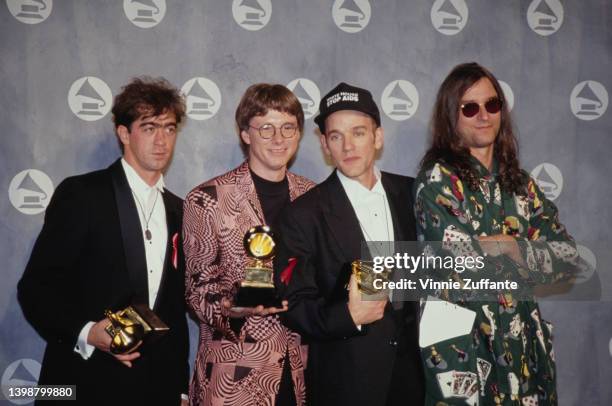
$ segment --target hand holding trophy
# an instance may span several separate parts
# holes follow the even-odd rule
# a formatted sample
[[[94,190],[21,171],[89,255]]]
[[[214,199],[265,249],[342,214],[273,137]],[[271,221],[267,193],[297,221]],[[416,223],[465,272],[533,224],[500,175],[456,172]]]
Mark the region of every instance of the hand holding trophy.
[[[360,292],[364,295],[369,296],[368,300],[376,300],[375,297],[382,296],[388,296],[388,291],[385,289],[375,287],[377,286],[382,287],[385,282],[389,282],[392,270],[388,268],[384,268],[381,272],[374,272],[374,265],[373,261],[360,260],[356,260],[351,263],[352,274],[355,276]]]
[[[106,332],[111,336],[110,352],[114,354],[122,354],[131,352],[137,345],[141,343],[144,337],[144,329],[142,325],[135,322],[124,314],[127,309],[113,314],[110,310],[105,310],[105,315],[111,323],[105,328]]]
[[[356,260],[351,263],[351,274],[348,286],[349,294],[348,309],[355,325],[359,326],[372,323],[378,320],[382,319],[389,296],[388,290],[378,288],[375,286],[381,286],[383,281],[388,281],[391,274],[391,270],[385,269],[381,272],[374,272],[373,261]],[[375,284],[376,279],[381,281]]]
[[[169,327],[150,310],[147,305],[135,304],[115,313],[108,310],[104,313],[110,322],[104,330],[111,336],[110,352],[114,354],[125,354],[130,352],[136,348],[146,338],[152,340],[164,334],[169,331]]]

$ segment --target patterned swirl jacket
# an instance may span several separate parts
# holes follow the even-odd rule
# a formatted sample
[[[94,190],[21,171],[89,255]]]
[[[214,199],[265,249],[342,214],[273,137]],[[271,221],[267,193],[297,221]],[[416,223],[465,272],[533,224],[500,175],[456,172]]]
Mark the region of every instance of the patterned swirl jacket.
[[[493,301],[454,301],[477,313],[470,334],[447,339],[421,349],[427,385],[426,405],[541,405],[557,404],[554,350],[552,346],[552,325],[541,318],[538,304],[532,300],[520,301],[513,297],[511,292],[493,292]],[[484,255],[476,237],[503,234],[512,236],[518,241],[524,264],[519,264],[502,255],[497,258],[496,268],[516,281],[526,277],[533,281],[548,282],[567,277],[578,260],[575,244],[563,225],[559,223],[557,208],[543,194],[533,179],[529,177],[525,196],[503,192],[496,178],[497,163],[490,172],[476,160],[471,160],[479,175],[479,188],[474,191],[464,185],[453,168],[441,161],[420,172],[415,183],[415,210],[419,240],[441,242],[462,241],[463,243],[449,246],[476,255]],[[440,328],[444,328],[444,322],[440,320]]]
[[[300,336],[282,325],[277,315],[259,316],[248,316],[239,331],[232,330],[229,318],[221,313],[221,298],[233,299],[235,287],[244,277],[244,269],[249,259],[243,249],[243,237],[250,227],[265,224],[263,211],[246,161],[237,168],[202,184],[193,189],[186,197],[184,205],[184,248],[186,259],[186,300],[189,308],[199,320],[200,326],[199,346],[189,396],[192,405],[273,405],[279,388],[285,356],[288,352],[297,405],[303,404],[305,399],[304,370],[306,366],[307,348],[301,344]],[[312,181],[287,171],[290,201],[292,201],[315,185]]]

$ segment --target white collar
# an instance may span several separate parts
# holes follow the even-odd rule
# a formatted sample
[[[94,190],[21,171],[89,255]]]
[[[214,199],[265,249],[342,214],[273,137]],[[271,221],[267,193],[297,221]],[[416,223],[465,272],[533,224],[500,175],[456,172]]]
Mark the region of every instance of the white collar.
[[[148,185],[125,159],[121,157],[121,163],[127,178],[129,186],[136,194],[140,196],[148,194],[153,187],[163,194],[165,185],[163,177],[163,173],[159,178],[155,185],[151,186]]]

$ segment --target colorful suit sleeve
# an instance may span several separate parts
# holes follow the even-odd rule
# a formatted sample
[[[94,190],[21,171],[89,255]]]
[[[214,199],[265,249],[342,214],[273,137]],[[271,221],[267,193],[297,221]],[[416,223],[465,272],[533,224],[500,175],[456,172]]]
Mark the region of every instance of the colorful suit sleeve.
[[[527,232],[527,237],[520,238],[524,243],[520,244],[529,272],[539,277],[539,281],[543,283],[551,280],[560,280],[573,275],[579,270],[578,263],[580,259],[573,239],[568,233],[564,225],[559,222],[557,206],[546,198],[534,180],[530,178],[528,183],[529,217],[529,226]]]
[[[437,163],[431,170],[422,173],[417,183],[415,211],[421,239],[428,241],[441,241],[444,248],[444,242],[455,241],[462,241],[466,244],[448,244],[452,247],[460,247],[460,252],[452,251],[456,255],[482,255],[482,250],[475,237],[482,235],[508,234],[516,238],[527,265],[526,269],[505,256],[489,260],[503,266],[503,273],[513,278],[539,283],[547,283],[566,277],[573,267],[577,255],[574,243],[558,220],[557,208],[545,197],[530,178],[527,197],[514,195],[508,196],[496,190],[489,190],[491,202],[483,202],[483,191],[472,192],[464,189],[463,183],[451,170]],[[505,217],[495,217],[502,204],[505,211]],[[497,229],[490,230],[496,225]],[[496,200],[499,204],[496,208]]]
[[[197,317],[200,321],[209,325],[222,334],[229,340],[236,341],[236,336],[230,327],[228,317],[222,313],[221,306],[222,298],[232,299],[233,295],[231,282],[227,277],[228,273],[219,264],[219,251],[217,234],[215,230],[215,213],[217,209],[217,200],[200,188],[193,191],[185,198],[184,208],[183,229],[184,249],[186,265],[186,299],[188,307]]]

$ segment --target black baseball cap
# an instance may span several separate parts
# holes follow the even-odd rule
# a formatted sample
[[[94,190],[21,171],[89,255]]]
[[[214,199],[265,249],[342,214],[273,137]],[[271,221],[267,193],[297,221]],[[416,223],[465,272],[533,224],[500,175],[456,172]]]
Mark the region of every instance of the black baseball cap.
[[[320,102],[319,109],[319,114],[314,120],[323,135],[325,132],[325,121],[328,116],[335,112],[342,110],[355,110],[370,115],[379,127],[381,123],[379,110],[371,94],[368,90],[364,89],[342,82],[324,96]]]

